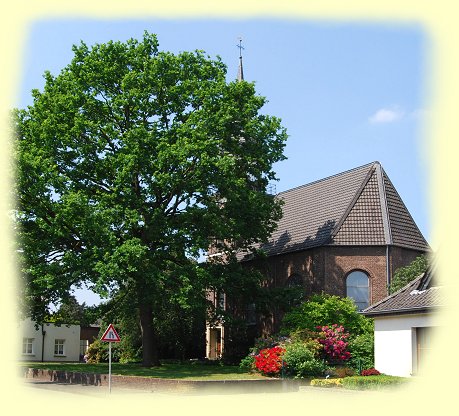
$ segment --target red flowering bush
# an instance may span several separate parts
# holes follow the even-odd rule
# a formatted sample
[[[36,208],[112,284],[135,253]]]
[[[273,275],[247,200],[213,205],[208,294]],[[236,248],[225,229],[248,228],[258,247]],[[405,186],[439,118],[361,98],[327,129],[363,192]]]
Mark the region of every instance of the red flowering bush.
[[[380,375],[381,373],[377,370],[374,368],[369,368],[371,369],[362,370],[361,373],[362,377],[363,376]]]
[[[318,340],[323,346],[323,350],[324,358],[328,361],[347,361],[351,356],[350,352],[347,350],[348,342],[346,341],[349,336],[349,333],[345,332],[343,326],[335,324],[328,326],[317,327],[320,332]]]
[[[271,348],[262,349],[259,354],[255,356],[255,365],[256,369],[265,375],[272,376],[278,375],[282,368],[282,356],[286,350],[279,346],[275,346]]]

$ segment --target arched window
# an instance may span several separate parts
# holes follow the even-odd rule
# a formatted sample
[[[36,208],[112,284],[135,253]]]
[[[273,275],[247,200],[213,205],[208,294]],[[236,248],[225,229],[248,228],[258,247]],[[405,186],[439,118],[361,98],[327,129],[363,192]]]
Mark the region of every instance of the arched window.
[[[363,310],[369,306],[369,278],[367,274],[362,271],[357,270],[352,272],[347,276],[346,283],[346,293],[347,297],[352,298],[357,306],[358,310]]]

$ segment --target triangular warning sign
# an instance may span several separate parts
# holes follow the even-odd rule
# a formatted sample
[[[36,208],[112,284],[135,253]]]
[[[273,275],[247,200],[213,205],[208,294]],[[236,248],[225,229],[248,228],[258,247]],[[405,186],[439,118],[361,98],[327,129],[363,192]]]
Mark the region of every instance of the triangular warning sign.
[[[101,341],[114,342],[120,342],[120,338],[118,334],[114,328],[112,324],[110,324],[103,335],[101,339]]]

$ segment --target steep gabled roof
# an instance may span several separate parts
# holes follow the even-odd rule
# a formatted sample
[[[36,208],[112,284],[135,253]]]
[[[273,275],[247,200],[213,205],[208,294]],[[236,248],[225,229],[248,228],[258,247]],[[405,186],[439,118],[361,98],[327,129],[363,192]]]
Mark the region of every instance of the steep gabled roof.
[[[423,312],[444,306],[446,303],[445,292],[443,288],[439,286],[435,286],[432,269],[430,267],[427,271],[396,292],[371,306],[362,312],[366,316],[389,315],[408,313]]]
[[[259,247],[265,250],[268,255],[276,255],[326,245],[358,245],[395,245],[423,251],[429,251],[429,245],[425,240],[379,162],[375,162],[280,193],[276,197],[283,200],[283,216],[278,223],[278,227],[267,242]]]

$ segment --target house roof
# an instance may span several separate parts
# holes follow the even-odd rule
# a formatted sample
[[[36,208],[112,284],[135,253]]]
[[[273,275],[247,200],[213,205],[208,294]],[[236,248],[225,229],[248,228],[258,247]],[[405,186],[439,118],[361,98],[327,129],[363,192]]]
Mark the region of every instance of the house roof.
[[[283,217],[279,220],[277,229],[266,243],[258,246],[270,256],[326,245],[366,246],[371,245],[394,245],[422,251],[430,251],[429,246],[379,162],[373,162],[278,194],[276,198],[283,200]]]
[[[371,316],[420,312],[444,306],[446,303],[445,292],[441,286],[435,286],[432,270],[430,269],[396,292],[371,306],[362,311],[363,315]]]

